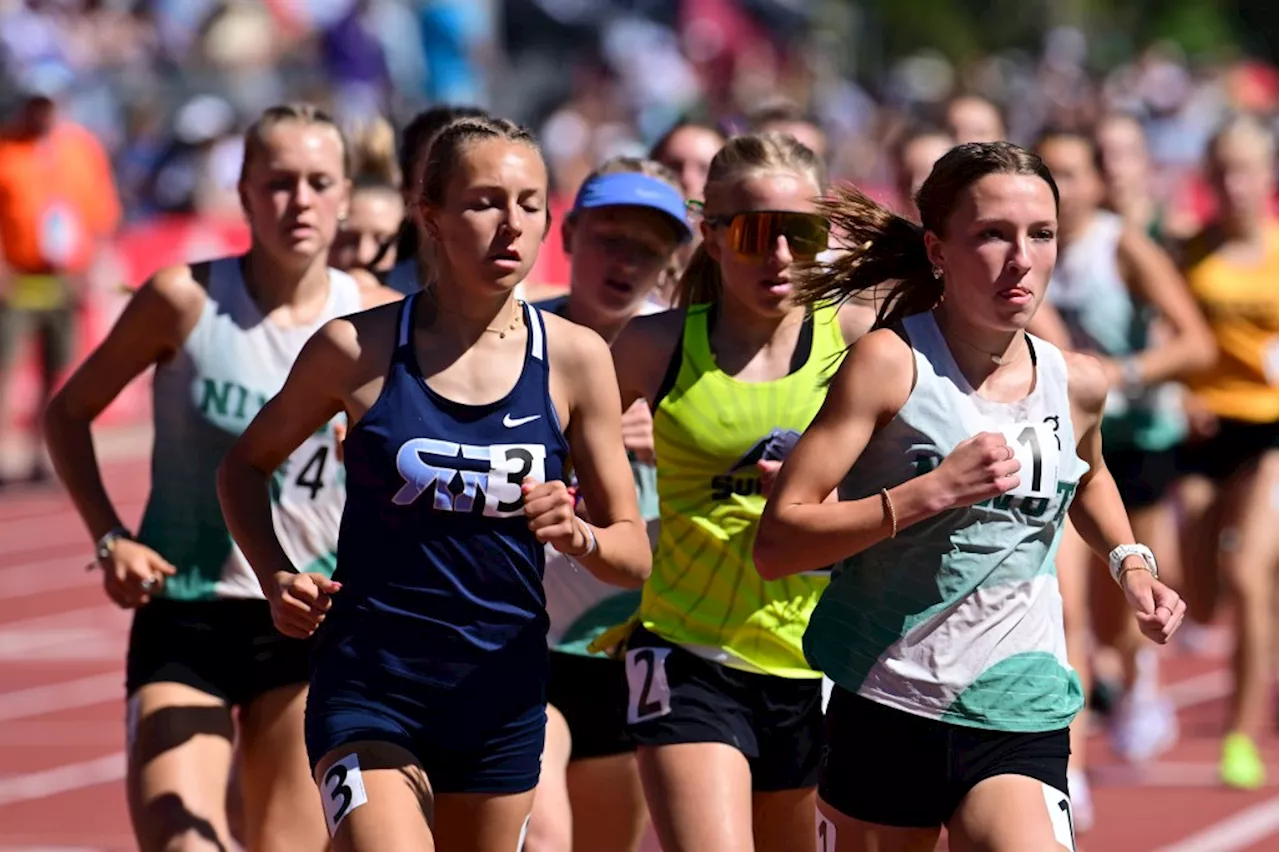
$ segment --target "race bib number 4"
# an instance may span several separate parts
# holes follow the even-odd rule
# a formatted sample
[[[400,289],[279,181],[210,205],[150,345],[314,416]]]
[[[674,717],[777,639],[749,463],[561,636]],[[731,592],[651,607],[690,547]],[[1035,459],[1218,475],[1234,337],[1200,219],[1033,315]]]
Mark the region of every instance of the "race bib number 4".
[[[1058,439],[1049,423],[1021,423],[1004,427],[1000,430],[1014,453],[1014,457],[1020,464],[1019,485],[1009,492],[1010,496],[1032,498],[1050,498],[1056,494],[1061,456]]]

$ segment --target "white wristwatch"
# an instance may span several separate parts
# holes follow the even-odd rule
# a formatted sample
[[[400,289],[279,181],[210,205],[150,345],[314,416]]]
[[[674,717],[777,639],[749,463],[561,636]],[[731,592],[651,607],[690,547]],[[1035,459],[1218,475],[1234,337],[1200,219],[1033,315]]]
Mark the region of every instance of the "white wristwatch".
[[[1141,556],[1147,569],[1153,577],[1158,579],[1158,566],[1154,555],[1150,549],[1144,545],[1138,544],[1126,544],[1117,546],[1109,553],[1109,567],[1111,575],[1116,582],[1120,585],[1120,572],[1124,561],[1127,557],[1136,555]]]

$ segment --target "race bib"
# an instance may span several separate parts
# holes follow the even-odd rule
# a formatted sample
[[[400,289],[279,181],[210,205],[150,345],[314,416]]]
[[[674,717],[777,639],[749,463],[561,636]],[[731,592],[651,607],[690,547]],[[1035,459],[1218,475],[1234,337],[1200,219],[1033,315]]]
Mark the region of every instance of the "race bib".
[[[1014,453],[1014,457],[1020,464],[1019,477],[1021,483],[1007,494],[1012,496],[1031,498],[1050,498],[1056,494],[1060,463],[1059,441],[1051,426],[1047,423],[1021,423],[1004,427],[1000,430]]]

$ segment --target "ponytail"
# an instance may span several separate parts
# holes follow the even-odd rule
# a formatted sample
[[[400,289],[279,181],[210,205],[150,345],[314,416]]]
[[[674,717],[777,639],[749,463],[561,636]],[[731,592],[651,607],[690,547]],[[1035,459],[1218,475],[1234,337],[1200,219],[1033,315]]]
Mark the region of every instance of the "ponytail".
[[[797,266],[798,280],[793,296],[795,303],[811,306],[843,302],[855,297],[868,298],[879,305],[876,327],[890,326],[911,314],[930,310],[940,302],[943,292],[943,280],[934,277],[925,247],[923,228],[881,206],[854,187],[840,187],[819,203],[820,212],[830,220],[833,233],[839,234],[845,248],[830,260],[818,260]]]

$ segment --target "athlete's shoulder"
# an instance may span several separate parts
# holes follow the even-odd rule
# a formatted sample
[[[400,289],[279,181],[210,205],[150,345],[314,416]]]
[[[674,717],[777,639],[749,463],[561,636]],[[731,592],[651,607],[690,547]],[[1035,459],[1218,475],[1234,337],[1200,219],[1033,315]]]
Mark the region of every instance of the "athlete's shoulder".
[[[670,352],[683,335],[688,317],[693,314],[705,313],[709,306],[697,305],[689,308],[677,308],[632,318],[619,335],[613,346],[615,353],[624,353],[647,359],[656,357],[665,361],[665,355]]]
[[[576,324],[550,311],[540,310],[539,314],[546,330],[546,343],[549,361],[553,367],[564,367],[577,370],[597,359],[609,360],[609,346],[598,333],[588,327]]]
[[[362,307],[366,309],[390,303],[398,302],[405,298],[404,294],[383,284],[374,274],[364,269],[356,269],[346,271],[332,270],[333,274],[348,277],[357,289]]]
[[[1058,350],[1063,357],[1066,367],[1069,396],[1074,404],[1085,411],[1099,412],[1103,409],[1110,387],[1110,382],[1106,371],[1100,359],[1090,353]]]
[[[208,299],[208,285],[211,263],[178,264],[162,268],[134,292],[133,301],[174,312],[177,316],[192,317],[199,315]]]
[[[836,316],[839,323],[841,334],[846,344],[852,344],[869,333],[874,326],[877,319],[877,314],[874,306],[860,302],[848,301],[836,308]]]
[[[354,364],[370,352],[388,352],[394,348],[401,305],[401,300],[393,302],[382,303],[358,312],[329,320],[316,332],[307,346],[328,352],[330,357]]]

